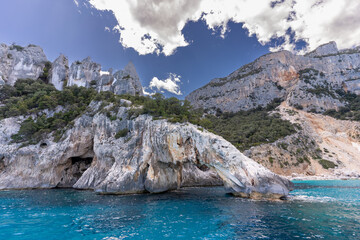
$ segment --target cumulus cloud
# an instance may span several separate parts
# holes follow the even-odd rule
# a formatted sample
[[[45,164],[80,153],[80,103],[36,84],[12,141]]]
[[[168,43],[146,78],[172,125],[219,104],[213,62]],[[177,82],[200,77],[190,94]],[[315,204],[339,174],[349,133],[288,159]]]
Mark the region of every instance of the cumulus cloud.
[[[149,90],[150,89],[152,90],[156,89],[161,92],[164,93],[164,90],[177,95],[182,95],[179,84],[181,83],[181,76],[173,73],[170,73],[168,78],[163,80],[158,79],[157,77],[153,77],[149,85]],[[147,95],[153,95],[154,93],[147,92],[147,90],[148,88],[144,88],[144,94]]]
[[[348,48],[360,44],[360,0],[308,0],[304,1],[284,0],[183,0],[176,1],[162,0],[124,0],[120,1],[106,0],[88,0],[93,7],[99,10],[112,11],[118,22],[116,28],[120,33],[120,43],[127,48],[133,48],[140,54],[161,53],[167,56],[173,54],[178,47],[184,47],[189,44],[185,39],[181,31],[188,21],[204,21],[209,29],[220,33],[224,38],[230,21],[243,24],[242,27],[248,30],[249,35],[255,35],[261,44],[267,44],[276,39],[281,39],[281,44],[269,49],[273,51],[284,49],[293,50],[296,42],[302,40],[307,43],[307,50],[311,50],[321,44],[335,40],[340,48]]]

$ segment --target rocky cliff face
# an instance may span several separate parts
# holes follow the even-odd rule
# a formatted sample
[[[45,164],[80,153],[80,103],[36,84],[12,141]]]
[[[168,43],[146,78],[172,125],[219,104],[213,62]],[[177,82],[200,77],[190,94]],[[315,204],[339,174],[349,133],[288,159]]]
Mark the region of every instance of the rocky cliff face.
[[[219,109],[226,112],[236,112],[240,110],[247,110],[266,105],[276,98],[281,98],[286,100],[290,106],[301,106],[305,111],[314,110],[318,112],[322,112],[329,109],[338,109],[346,104],[340,100],[337,90],[342,90],[356,93],[360,93],[360,48],[347,49],[339,51],[336,46],[336,43],[332,42],[321,46],[312,52],[304,56],[291,54],[293,53],[286,51],[267,54],[233,72],[228,77],[213,79],[210,83],[199,89],[191,93],[186,97],[195,107],[209,109]]]
[[[0,84],[6,84],[13,85],[18,79],[22,78],[26,78],[37,79],[42,73],[46,62],[48,61],[43,51],[40,47],[34,45],[30,45],[26,47],[23,47],[15,45],[8,46],[5,44],[0,44]]]
[[[328,176],[331,178],[351,177],[360,178],[360,122],[339,120],[319,114],[305,112],[289,106],[284,102],[275,112],[281,114],[282,118],[288,120],[302,128],[297,133],[278,140],[276,142],[253,147],[243,153],[249,157],[278,174],[290,176]],[[327,164],[331,164],[332,167],[327,168]]]
[[[160,192],[176,189],[183,186],[217,185],[222,184],[233,194],[247,197],[258,198],[262,197],[277,198],[287,195],[292,186],[288,180],[273,173],[242,154],[233,146],[222,138],[198,128],[191,124],[175,124],[162,120],[153,120],[149,115],[143,115],[133,118],[128,115],[129,107],[121,107],[116,110],[112,110],[111,105],[104,109],[116,116],[116,120],[110,120],[101,110],[101,103],[93,102],[88,113],[83,115],[77,119],[72,127],[68,129],[59,142],[54,142],[51,136],[47,140],[34,145],[23,147],[19,144],[10,143],[10,136],[19,130],[22,117],[5,119],[0,121],[0,189],[71,187],[82,189],[92,189],[101,193],[125,194],[129,193]],[[124,134],[116,136],[121,129]]]
[[[70,67],[68,60],[62,53],[51,65],[51,68],[47,70],[48,78],[49,83],[53,84],[57,90],[61,90],[66,86],[80,86],[88,88],[94,88],[98,91],[110,91],[118,94],[143,95],[143,89],[138,75],[134,66],[131,62],[122,70],[118,71],[113,74],[111,69],[108,71],[102,71],[101,65],[92,61],[90,57],[83,60],[72,63]],[[43,51],[40,47],[33,45],[23,47],[15,45],[9,46],[2,44],[0,46],[0,85],[7,84],[14,85],[17,80],[29,78],[35,80],[39,78],[44,73],[45,65],[48,61]]]
[[[186,97],[195,107],[209,109],[211,113],[219,109],[224,112],[235,112],[267,106],[275,97],[283,100],[282,104],[273,112],[268,114],[280,114],[282,118],[299,126],[297,133],[278,140],[276,142],[254,146],[243,153],[276,173],[283,175],[305,175],[316,176],[323,175],[335,177],[360,177],[360,155],[359,122],[337,120],[331,117],[308,112],[322,113],[327,110],[343,107],[347,104],[339,94],[346,92],[360,94],[360,47],[338,51],[335,41],[321,46],[304,56],[296,55],[286,51],[267,54],[231,73],[228,77],[215,79],[203,87],[193,92]]]

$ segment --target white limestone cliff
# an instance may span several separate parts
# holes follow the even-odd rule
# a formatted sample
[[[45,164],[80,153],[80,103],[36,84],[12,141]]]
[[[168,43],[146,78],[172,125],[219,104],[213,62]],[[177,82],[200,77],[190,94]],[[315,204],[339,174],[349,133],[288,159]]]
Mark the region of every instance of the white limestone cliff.
[[[121,194],[151,192],[163,192],[185,186],[219,185],[223,183],[228,191],[243,197],[260,198],[278,198],[286,196],[293,187],[290,181],[271,172],[244,155],[228,142],[222,138],[206,131],[200,130],[192,124],[178,124],[170,123],[165,120],[153,120],[149,115],[144,115],[131,119],[127,116],[128,107],[122,107],[116,112],[117,120],[113,121],[97,110],[101,103],[93,102],[91,106],[92,111],[76,119],[74,126],[66,131],[62,139],[58,142],[54,142],[51,136],[46,140],[34,145],[24,147],[10,142],[10,136],[18,131],[21,117],[1,120],[0,129],[0,189],[46,188],[63,187],[71,187],[81,189],[92,189],[101,193]],[[121,129],[128,129],[127,135],[118,139],[114,136]]]
[[[21,78],[26,78],[37,79],[43,72],[44,67],[46,62],[48,61],[43,51],[40,47],[34,45],[30,45],[26,47],[23,47],[15,45],[8,46],[5,44],[0,44],[0,82],[4,82],[5,84],[14,85],[17,80]]]

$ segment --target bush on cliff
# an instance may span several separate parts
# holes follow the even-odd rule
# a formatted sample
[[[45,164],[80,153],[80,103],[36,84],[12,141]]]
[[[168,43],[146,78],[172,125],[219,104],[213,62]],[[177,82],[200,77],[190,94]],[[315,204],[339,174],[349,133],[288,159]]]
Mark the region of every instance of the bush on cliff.
[[[235,146],[241,151],[243,151],[257,145],[274,142],[279,139],[296,132],[295,127],[288,121],[282,120],[278,114],[269,115],[269,112],[279,105],[279,100],[276,100],[264,108],[259,108],[247,111],[240,111],[236,113],[217,113],[218,116],[208,115],[200,120],[199,125],[200,125],[212,132],[223,137]]]
[[[360,121],[360,95],[359,95],[352,93],[345,92],[341,90],[340,90],[336,92],[341,96],[341,100],[347,103],[345,107],[341,107],[337,110],[333,109],[327,110],[324,114],[338,119],[345,120],[349,120]]]

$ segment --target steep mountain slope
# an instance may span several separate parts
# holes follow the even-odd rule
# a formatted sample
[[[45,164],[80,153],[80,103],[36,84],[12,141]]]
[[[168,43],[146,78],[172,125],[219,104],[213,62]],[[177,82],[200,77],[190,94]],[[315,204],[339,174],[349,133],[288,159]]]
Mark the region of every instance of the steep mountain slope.
[[[244,152],[244,154],[277,173],[283,175],[301,176],[305,175],[312,176],[326,176],[334,178],[360,177],[360,122],[344,120],[338,120],[328,116],[314,113],[310,113],[290,107],[284,102],[275,112],[281,114],[282,118],[300,126],[300,130],[295,134],[291,135],[272,143],[255,146]]]
[[[224,112],[236,112],[240,110],[247,110],[259,107],[264,107],[276,98],[281,98],[287,101],[290,106],[296,106],[305,110],[311,110],[319,112],[323,112],[329,109],[337,109],[345,105],[341,100],[337,91],[342,90],[356,93],[360,93],[360,47],[338,51],[336,43],[333,42],[319,47],[314,51],[305,56],[295,55],[287,51],[283,51],[274,53],[270,53],[259,58],[253,62],[244,66],[232,73],[227,77],[214,79],[205,86],[190,93],[186,98],[194,107],[212,110],[219,109]]]
[[[351,110],[359,108],[357,102],[352,103],[351,107],[348,106],[355,95],[349,93],[360,94],[360,47],[338,51],[335,41],[321,46],[304,56],[296,55],[286,51],[267,54],[231,73],[228,77],[215,79],[203,87],[189,94],[186,98],[196,108],[203,108],[209,113],[223,114],[229,112],[237,112],[241,110],[249,110],[267,106],[276,99],[281,99],[282,103],[279,107],[269,113],[269,115],[279,114],[283,120],[288,120],[297,126],[297,132],[273,142],[257,144],[243,153],[277,173],[284,175],[327,175],[343,177],[360,177],[360,155],[359,122],[339,120],[320,114],[324,113],[339,116],[343,119],[358,119],[358,111],[354,114]]]

